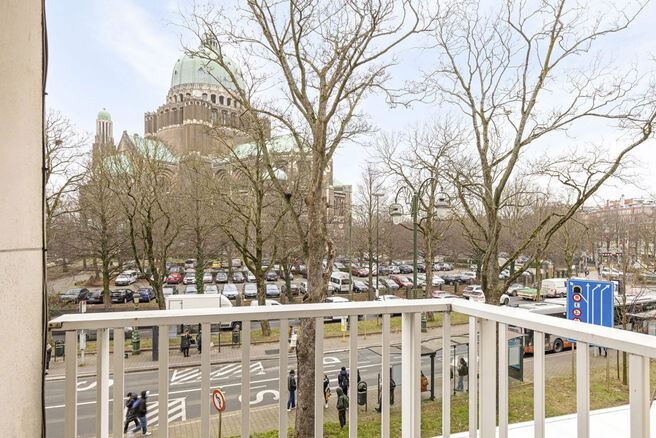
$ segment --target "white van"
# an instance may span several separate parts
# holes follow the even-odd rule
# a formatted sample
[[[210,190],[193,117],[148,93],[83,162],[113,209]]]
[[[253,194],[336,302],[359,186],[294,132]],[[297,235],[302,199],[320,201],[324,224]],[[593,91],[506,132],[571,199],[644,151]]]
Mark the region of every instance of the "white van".
[[[339,287],[339,291],[344,292],[349,292],[349,274],[345,272],[334,271],[331,275],[330,282],[337,284]]]
[[[165,297],[166,305],[166,309],[169,310],[195,309],[200,308],[208,309],[215,308],[231,308],[233,306],[229,299],[222,294],[202,294],[192,295],[170,295]],[[237,327],[241,328],[241,321],[225,321],[221,323],[221,328],[229,328],[233,329]],[[175,325],[171,327],[175,329]]]
[[[545,279],[541,281],[541,295],[544,297],[565,297],[567,294],[567,278],[553,278],[551,279]]]

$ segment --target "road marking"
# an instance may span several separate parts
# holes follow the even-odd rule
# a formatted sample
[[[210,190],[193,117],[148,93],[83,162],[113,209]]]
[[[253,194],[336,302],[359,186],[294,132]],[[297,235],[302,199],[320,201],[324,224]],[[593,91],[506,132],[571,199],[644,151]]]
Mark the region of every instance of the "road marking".
[[[181,398],[170,399],[168,403],[168,422],[170,423],[176,421],[186,421],[186,396]],[[147,420],[147,427],[155,426],[158,422],[158,416],[159,410],[157,409],[158,405],[157,401],[147,402],[148,411],[146,416]],[[123,414],[123,418],[125,418],[127,412],[127,408],[124,408]]]
[[[199,383],[202,379],[200,369],[195,367],[179,370],[175,370],[171,376],[170,381],[170,385],[179,385],[189,383]],[[210,381],[214,381],[234,377],[241,374],[242,371],[240,363],[232,363],[220,367],[210,373]],[[262,375],[266,374],[262,362],[258,361],[250,364],[251,374],[258,375]]]
[[[264,399],[265,394],[272,394],[273,396],[273,400],[275,401],[279,400],[279,392],[276,390],[270,389],[266,389],[268,390],[259,391],[256,395],[255,400],[252,400],[248,403],[251,405],[256,405],[262,402]],[[238,399],[240,403],[242,402],[242,398],[239,394]]]

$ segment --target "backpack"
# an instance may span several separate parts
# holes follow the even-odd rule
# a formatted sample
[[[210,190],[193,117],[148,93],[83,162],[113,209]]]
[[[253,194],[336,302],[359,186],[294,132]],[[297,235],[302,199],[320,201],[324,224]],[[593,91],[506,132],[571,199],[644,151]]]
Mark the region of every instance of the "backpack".
[[[344,409],[348,409],[349,407],[349,399],[347,395],[345,393],[343,396],[343,407]]]

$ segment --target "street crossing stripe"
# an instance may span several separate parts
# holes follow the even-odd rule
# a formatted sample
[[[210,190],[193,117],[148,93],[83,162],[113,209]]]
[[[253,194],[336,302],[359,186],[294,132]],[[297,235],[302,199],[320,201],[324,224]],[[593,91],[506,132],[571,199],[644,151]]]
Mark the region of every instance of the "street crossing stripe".
[[[168,422],[170,423],[176,421],[186,421],[186,397],[181,398],[175,398],[168,401]],[[158,406],[158,401],[147,402],[147,428],[158,424],[158,415],[159,411]],[[125,418],[128,409],[124,407],[123,418]]]

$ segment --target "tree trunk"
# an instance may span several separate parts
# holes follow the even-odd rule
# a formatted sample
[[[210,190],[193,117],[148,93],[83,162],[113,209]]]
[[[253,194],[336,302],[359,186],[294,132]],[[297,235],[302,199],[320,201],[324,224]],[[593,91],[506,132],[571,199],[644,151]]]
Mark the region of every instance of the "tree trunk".
[[[256,272],[257,300],[259,306],[265,306],[266,302],[265,287],[265,275],[261,266],[258,269],[256,266]],[[270,325],[268,320],[261,320],[260,323],[263,337],[270,336],[271,332]]]
[[[109,261],[107,257],[103,257],[102,262],[102,269],[103,291],[103,299],[105,308],[111,308],[111,304],[110,287],[109,289],[110,282]]]

